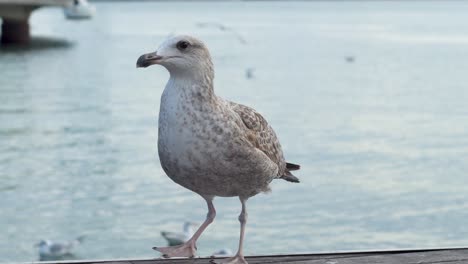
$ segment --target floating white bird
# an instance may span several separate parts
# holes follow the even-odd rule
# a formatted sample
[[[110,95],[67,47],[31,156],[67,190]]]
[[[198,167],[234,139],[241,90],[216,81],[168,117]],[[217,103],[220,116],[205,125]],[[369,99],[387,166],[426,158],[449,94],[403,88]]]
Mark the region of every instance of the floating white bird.
[[[182,244],[187,241],[194,235],[193,227],[199,226],[198,225],[197,223],[189,222],[185,222],[183,228],[183,232],[178,232],[162,231],[161,234],[168,242],[169,246],[174,246]]]
[[[160,64],[169,71],[170,77],[161,98],[159,120],[158,151],[162,168],[173,181],[203,197],[206,201],[208,208],[208,214],[205,221],[188,241],[181,245],[169,247],[153,247],[165,257],[193,257],[196,253],[196,241],[209,224],[213,222],[216,212],[213,203],[214,196],[229,197],[239,197],[242,207],[239,219],[241,226],[240,231],[239,248],[234,257],[227,259],[225,263],[247,263],[243,254],[243,241],[247,217],[246,204],[247,199],[261,192],[269,192],[272,179],[282,179],[293,182],[300,182],[290,171],[300,169],[299,165],[286,163],[280,144],[273,130],[262,116],[252,108],[226,100],[216,95],[213,88],[214,72],[210,54],[204,43],[194,37],[181,35],[173,37],[165,41],[157,51],[140,56],[137,62],[137,67],[147,67],[154,64]]]
[[[72,254],[72,251],[75,247],[83,242],[84,236],[79,236],[78,238],[68,241],[60,241],[42,240],[38,243],[34,245],[38,248],[40,260],[52,260],[67,256]]]

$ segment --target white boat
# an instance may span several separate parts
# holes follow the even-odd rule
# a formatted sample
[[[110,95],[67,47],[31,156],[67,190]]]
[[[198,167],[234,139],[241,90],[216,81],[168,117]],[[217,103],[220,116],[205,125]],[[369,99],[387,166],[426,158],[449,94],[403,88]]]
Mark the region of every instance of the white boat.
[[[88,19],[92,18],[95,14],[96,10],[94,6],[90,4],[85,0],[73,0],[73,4],[67,5],[64,9],[64,13],[67,19]]]

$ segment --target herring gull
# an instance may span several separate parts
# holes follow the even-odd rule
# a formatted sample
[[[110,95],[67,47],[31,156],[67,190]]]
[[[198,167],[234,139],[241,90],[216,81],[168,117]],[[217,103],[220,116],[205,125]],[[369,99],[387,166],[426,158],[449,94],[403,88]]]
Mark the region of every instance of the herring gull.
[[[65,256],[68,256],[72,254],[72,250],[78,245],[82,243],[84,239],[84,236],[80,236],[75,239],[67,241],[54,241],[46,239],[47,240],[42,240],[35,245],[38,249],[40,260],[52,260],[59,259]]]
[[[183,228],[183,232],[162,231],[161,234],[167,241],[169,245],[170,246],[174,246],[182,244],[187,241],[193,236],[194,232],[192,227],[198,226],[196,223],[187,221],[186,223],[185,221]]]
[[[243,254],[243,241],[247,217],[246,204],[247,199],[261,192],[269,192],[272,179],[282,179],[292,182],[300,182],[290,171],[300,169],[299,165],[286,162],[278,139],[274,131],[262,115],[252,108],[226,100],[216,95],[213,87],[214,71],[210,53],[203,42],[191,36],[180,35],[169,38],[161,44],[157,51],[141,55],[136,62],[136,67],[146,67],[156,64],[164,66],[171,74],[161,97],[158,130],[158,152],[162,168],[174,182],[202,196],[207,203],[208,213],[205,221],[188,241],[181,245],[168,247],[153,247],[165,257],[194,257],[196,253],[196,242],[207,226],[213,222],[216,212],[213,202],[214,197],[239,197],[242,209],[238,218],[240,222],[240,235],[238,252],[232,257],[221,263],[247,263]]]

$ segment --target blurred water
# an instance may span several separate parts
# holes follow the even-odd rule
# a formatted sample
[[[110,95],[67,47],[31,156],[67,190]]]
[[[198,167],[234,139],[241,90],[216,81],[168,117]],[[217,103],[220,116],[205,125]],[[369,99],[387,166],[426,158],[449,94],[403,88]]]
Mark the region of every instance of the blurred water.
[[[456,1],[334,2],[175,2],[97,3],[98,15],[91,21],[65,21],[59,8],[41,9],[33,13],[31,24],[35,37],[31,48],[0,48],[0,261],[29,261],[38,259],[33,244],[42,238],[67,239],[86,233],[87,240],[76,252],[77,259],[157,257],[150,247],[166,244],[159,231],[180,229],[184,220],[203,221],[206,211],[203,200],[173,183],[164,175],[157,158],[156,129],[159,98],[169,74],[162,68],[135,69],[135,62],[140,54],[153,50],[169,34],[182,32],[198,35],[209,45],[216,67],[216,92],[224,97],[253,106],[266,116],[281,139],[288,160],[302,165],[300,185],[275,181],[272,194],[255,196],[248,203],[249,217],[245,254],[261,254],[418,247],[468,246],[468,188],[468,90],[466,85],[468,60],[468,2]],[[197,244],[201,255],[208,255],[222,247],[237,249],[239,205],[238,199],[217,199],[218,217]],[[238,32],[248,42],[244,45],[234,33],[199,24],[220,22]],[[254,69],[254,79],[245,78],[247,68]],[[346,57],[353,57],[355,62],[347,62]]]

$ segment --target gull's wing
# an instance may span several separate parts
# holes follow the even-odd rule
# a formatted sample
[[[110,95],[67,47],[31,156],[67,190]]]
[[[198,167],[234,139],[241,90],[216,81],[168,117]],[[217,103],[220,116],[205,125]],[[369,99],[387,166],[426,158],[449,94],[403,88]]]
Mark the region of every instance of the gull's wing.
[[[64,255],[69,253],[73,246],[70,242],[53,242],[50,246],[50,252],[52,255],[59,256]]]
[[[290,173],[291,170],[297,170],[300,166],[295,164],[289,163],[285,161],[280,143],[274,131],[263,116],[256,111],[254,109],[244,105],[232,102],[228,102],[235,113],[239,115],[245,126],[247,139],[250,143],[269,157],[278,167],[278,176],[283,179],[294,182],[300,182],[295,176]]]

